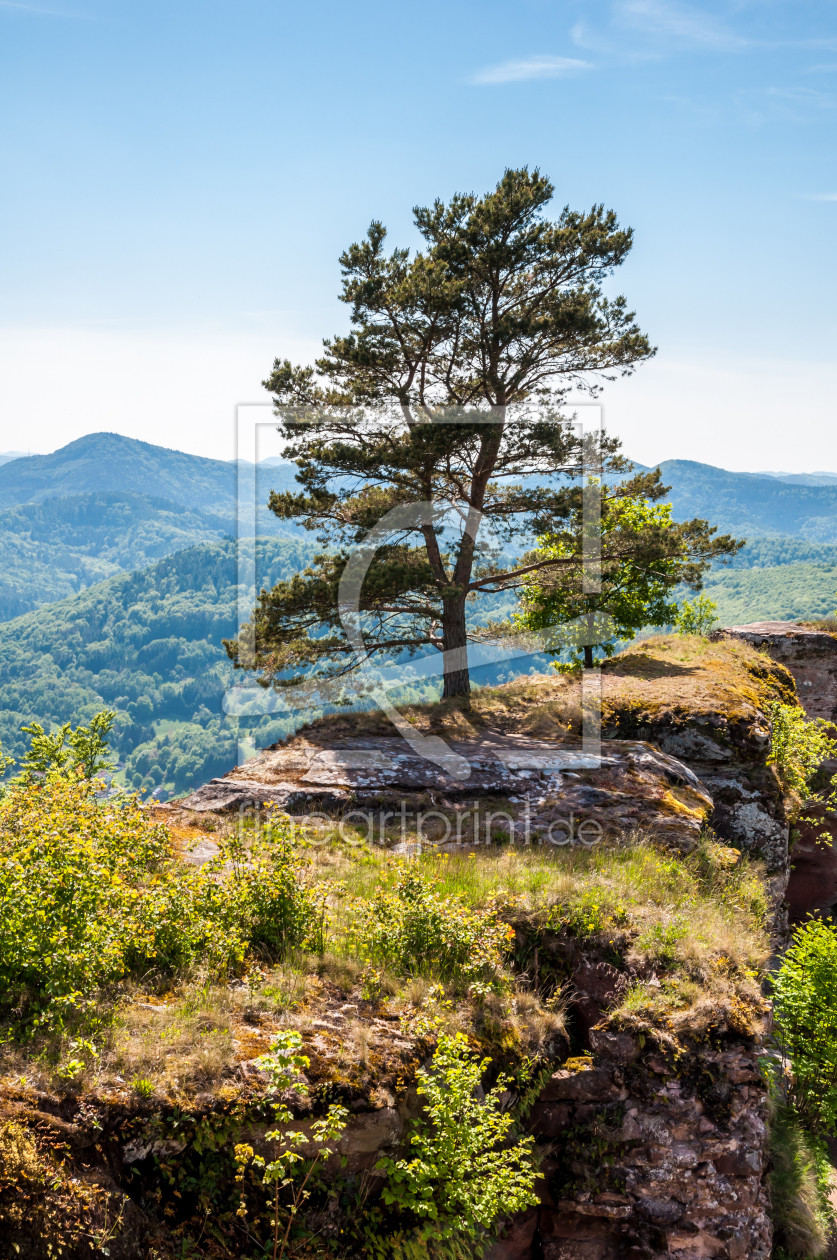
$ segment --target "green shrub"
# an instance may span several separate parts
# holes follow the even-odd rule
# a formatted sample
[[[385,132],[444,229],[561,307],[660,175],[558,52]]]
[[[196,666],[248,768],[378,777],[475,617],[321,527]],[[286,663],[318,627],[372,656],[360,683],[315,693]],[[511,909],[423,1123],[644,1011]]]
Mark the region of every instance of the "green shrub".
[[[3,1005],[16,1026],[61,1025],[70,1011],[88,1011],[99,989],[132,973],[144,974],[151,966],[171,972],[200,962],[218,971],[239,966],[253,948],[277,956],[322,934],[322,894],[315,895],[302,878],[302,864],[290,822],[263,829],[245,855],[238,847],[199,867],[187,865],[174,853],[166,827],[153,822],[133,795],[107,802],[97,797],[96,782],[54,771],[39,781],[13,783],[0,800],[0,991]]]
[[[302,1206],[310,1196],[309,1185],[319,1165],[335,1152],[328,1143],[340,1140],[350,1113],[341,1106],[332,1103],[326,1116],[314,1121],[309,1134],[297,1128],[274,1129],[265,1133],[273,1158],[267,1161],[248,1144],[240,1143],[235,1146],[235,1160],[238,1170],[236,1181],[243,1182],[246,1169],[254,1169],[268,1195],[267,1199],[272,1208],[272,1260],[282,1260],[288,1252],[292,1230]],[[294,1030],[284,1030],[275,1035],[270,1050],[257,1061],[260,1069],[268,1075],[270,1083],[267,1093],[272,1099],[274,1124],[292,1125],[294,1118],[290,1108],[281,1100],[284,1093],[305,1080],[301,1073],[310,1061],[302,1052],[302,1037]],[[246,1196],[242,1196],[237,1216],[246,1219],[248,1212]],[[315,1155],[306,1159],[299,1148],[315,1147]]]
[[[491,1060],[478,1061],[469,1050],[465,1035],[441,1036],[431,1067],[418,1069],[418,1094],[426,1098],[425,1117],[415,1122],[409,1140],[413,1158],[395,1161],[385,1156],[375,1167],[387,1177],[383,1193],[384,1203],[401,1211],[408,1211],[426,1223],[424,1232],[429,1238],[478,1237],[499,1218],[522,1210],[539,1201],[533,1189],[538,1173],[533,1152],[534,1138],[528,1137],[513,1141],[514,1118],[502,1109],[501,1095],[509,1083],[503,1076],[481,1103],[477,1096],[482,1075]]]
[[[568,901],[556,902],[550,909],[547,925],[553,931],[568,931],[579,937],[595,935],[599,933],[628,925],[631,921],[627,908],[607,889],[601,888],[583,891]]]
[[[788,1087],[788,1096],[809,1128],[834,1132],[837,1121],[837,926],[818,920],[811,920],[797,929],[774,981],[774,998],[777,1029],[792,1063],[792,1078]]]
[[[513,936],[513,930],[500,920],[495,908],[476,909],[457,896],[440,897],[433,880],[424,874],[415,863],[406,863],[396,871],[394,888],[380,887],[371,900],[358,905],[355,929],[359,951],[372,960],[399,972],[469,980],[487,976],[501,969],[504,952]]]
[[[639,936],[635,944],[636,951],[643,953],[649,961],[667,967],[672,966],[677,960],[677,947],[680,941],[688,936],[688,929],[681,918],[667,924],[655,923]]]
[[[681,605],[675,622],[678,633],[682,635],[694,635],[705,636],[718,624],[717,611],[717,604],[707,596],[701,594],[695,601],[684,601]]]
[[[809,785],[822,762],[837,755],[837,742],[827,734],[833,725],[823,719],[808,720],[801,707],[773,702],[765,708],[771,724],[771,748],[769,762],[776,765],[785,785],[804,799],[811,799]]]

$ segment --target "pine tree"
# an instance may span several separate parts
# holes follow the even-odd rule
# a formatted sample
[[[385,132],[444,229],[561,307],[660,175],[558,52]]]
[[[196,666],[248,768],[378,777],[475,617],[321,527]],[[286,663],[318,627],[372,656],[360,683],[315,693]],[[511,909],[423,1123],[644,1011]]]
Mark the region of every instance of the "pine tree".
[[[606,298],[602,283],[628,256],[634,235],[600,204],[583,214],[566,208],[552,221],[543,213],[554,192],[545,175],[526,169],[507,170],[494,191],[482,197],[466,194],[413,211],[425,248],[412,257],[406,248],[385,253],[385,227],[373,221],[365,239],[342,254],[343,300],[351,307],[351,332],[324,342],[324,354],[310,367],[277,360],[265,385],[273,395],[288,458],[298,463],[301,492],[272,493],[269,507],[282,519],[302,518],[327,547],[308,570],[260,594],[251,624],[226,649],[238,665],[259,670],[264,682],[292,683],[313,666],[318,676],[336,677],[350,672],[359,659],[357,643],[347,636],[338,606],[338,586],[352,550],[392,508],[401,507],[406,523],[378,549],[364,579],[359,607],[370,657],[389,660],[432,648],[444,653],[444,697],[469,694],[467,645],[472,635],[465,608],[480,594],[514,589],[542,560],[515,561],[514,544],[524,537],[553,532],[578,509],[579,479],[586,470],[619,475],[631,469],[611,436],[586,444],[561,406],[574,386],[595,394],[602,380],[628,374],[655,352],[622,297]],[[480,557],[478,539],[484,516],[504,548],[492,558]],[[648,473],[634,479],[638,494],[658,498],[659,476]]]

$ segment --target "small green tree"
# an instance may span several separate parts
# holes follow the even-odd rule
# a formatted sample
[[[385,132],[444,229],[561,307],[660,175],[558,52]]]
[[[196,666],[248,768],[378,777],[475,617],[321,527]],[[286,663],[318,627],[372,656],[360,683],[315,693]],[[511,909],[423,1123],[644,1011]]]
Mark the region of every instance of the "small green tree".
[[[424,1118],[415,1123],[409,1142],[414,1157],[395,1161],[386,1155],[375,1167],[387,1176],[383,1197],[386,1204],[412,1212],[425,1223],[428,1238],[450,1238],[460,1234],[475,1238],[500,1217],[518,1212],[539,1201],[533,1190],[537,1175],[531,1136],[510,1143],[515,1118],[503,1109],[501,1096],[509,1081],[503,1076],[482,1101],[476,1096],[482,1075],[491,1060],[478,1061],[469,1050],[465,1035],[441,1036],[430,1068],[419,1068],[417,1092],[427,1099]]]
[[[682,635],[691,635],[706,636],[718,624],[717,611],[717,604],[705,595],[700,595],[694,602],[684,601],[678,609],[674,620],[678,631]]]
[[[596,649],[612,655],[614,638],[633,637],[642,627],[670,625],[678,613],[673,589],[682,584],[699,588],[702,576],[713,561],[732,555],[744,545],[727,535],[714,537],[716,531],[700,518],[681,523],[673,521],[671,506],[645,497],[645,479],[637,477],[614,487],[601,486],[600,524],[596,525],[595,550],[600,553],[592,564],[584,553],[583,505],[577,505],[562,528],[540,538],[531,558],[539,565],[523,579],[520,589],[522,611],[513,618],[520,629],[547,632],[546,649],[552,656],[581,641],[575,652],[591,669]],[[665,492],[665,487],[655,487],[654,498]],[[573,624],[572,636],[568,641],[566,628]]]
[[[317,1168],[335,1152],[328,1143],[338,1141],[347,1123],[349,1112],[340,1105],[332,1104],[324,1118],[314,1121],[309,1134],[295,1128],[275,1129],[265,1133],[265,1140],[272,1145],[273,1158],[267,1161],[247,1143],[235,1145],[234,1157],[238,1169],[236,1180],[242,1183],[248,1166],[257,1170],[265,1188],[272,1188],[273,1236],[272,1260],[282,1260],[287,1252],[292,1229],[302,1208],[310,1195],[309,1186]],[[300,1075],[309,1064],[309,1058],[302,1053],[302,1037],[295,1030],[284,1030],[275,1035],[269,1052],[257,1060],[259,1068],[267,1074],[270,1082],[266,1093],[273,1098],[274,1123],[291,1126],[294,1118],[289,1108],[281,1099],[281,1095],[305,1078]],[[247,1201],[242,1196],[238,1216],[247,1217]],[[314,1147],[315,1155],[306,1157],[299,1148]]]
[[[30,747],[21,764],[22,773],[28,779],[57,771],[65,773],[77,773],[80,777],[91,780],[112,769],[115,763],[109,756],[108,736],[116,716],[114,711],[104,710],[94,715],[88,726],[80,725],[73,729],[71,723],[66,723],[55,732],[48,734],[38,722],[20,728],[30,736]]]

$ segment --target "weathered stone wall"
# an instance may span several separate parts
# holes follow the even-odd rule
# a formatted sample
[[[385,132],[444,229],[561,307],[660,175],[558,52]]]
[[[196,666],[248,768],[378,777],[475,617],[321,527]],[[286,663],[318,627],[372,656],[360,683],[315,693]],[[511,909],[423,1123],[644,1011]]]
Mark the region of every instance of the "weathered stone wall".
[[[659,1260],[663,1257],[768,1260],[772,1235],[765,1177],[768,1161],[767,1101],[753,1043],[731,1042],[716,1050],[706,1048],[681,1072],[658,1053],[643,1052],[634,1035],[601,1031],[591,1034],[596,1053],[588,1065],[575,1060],[551,1076],[530,1116],[530,1129],[551,1150],[545,1162],[541,1206],[518,1220],[490,1254],[496,1260]]]

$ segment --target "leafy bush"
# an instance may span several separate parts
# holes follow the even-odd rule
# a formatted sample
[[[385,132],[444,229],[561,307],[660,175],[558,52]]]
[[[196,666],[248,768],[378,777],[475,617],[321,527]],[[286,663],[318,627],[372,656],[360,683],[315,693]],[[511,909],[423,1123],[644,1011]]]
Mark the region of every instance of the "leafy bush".
[[[792,1079],[788,1088],[788,1095],[804,1121],[812,1128],[832,1132],[837,1124],[837,926],[818,920],[810,920],[795,931],[793,941],[774,980],[774,997],[777,1028],[792,1062]]]
[[[431,1067],[418,1069],[418,1094],[426,1098],[425,1119],[416,1120],[409,1142],[414,1158],[395,1161],[385,1156],[375,1167],[388,1178],[382,1195],[385,1203],[429,1223],[425,1233],[430,1237],[451,1238],[461,1233],[475,1239],[501,1216],[512,1214],[538,1202],[534,1189],[537,1173],[531,1136],[512,1142],[514,1118],[502,1108],[501,1096],[509,1082],[503,1076],[482,1102],[477,1098],[481,1076],[491,1060],[477,1061],[469,1050],[465,1035],[441,1036]]]
[[[505,950],[514,934],[512,929],[500,920],[496,909],[475,909],[457,896],[441,897],[434,886],[435,881],[424,874],[415,863],[407,863],[397,870],[394,888],[380,887],[371,900],[360,904],[355,928],[360,950],[373,960],[400,972],[468,980],[489,975],[500,968]]]
[[[837,742],[827,734],[833,725],[823,719],[808,719],[802,708],[775,702],[767,706],[766,712],[771,724],[771,741],[770,762],[776,766],[787,787],[796,792],[804,799],[810,797],[809,785],[822,762],[837,755]]]
[[[249,950],[258,946],[277,957],[322,930],[321,900],[304,883],[290,822],[265,828],[244,856],[240,847],[196,868],[175,855],[167,829],[153,822],[134,796],[104,803],[96,796],[95,781],[53,771],[41,781],[13,783],[0,801],[0,988],[3,1004],[16,1026],[61,1025],[71,1011],[88,1011],[98,989],[133,972],[146,973],[151,965],[170,971],[200,962],[218,970],[239,965]]]
[[[675,623],[679,634],[705,636],[718,624],[717,611],[717,604],[707,596],[701,594],[695,601],[685,601],[681,604]]]

